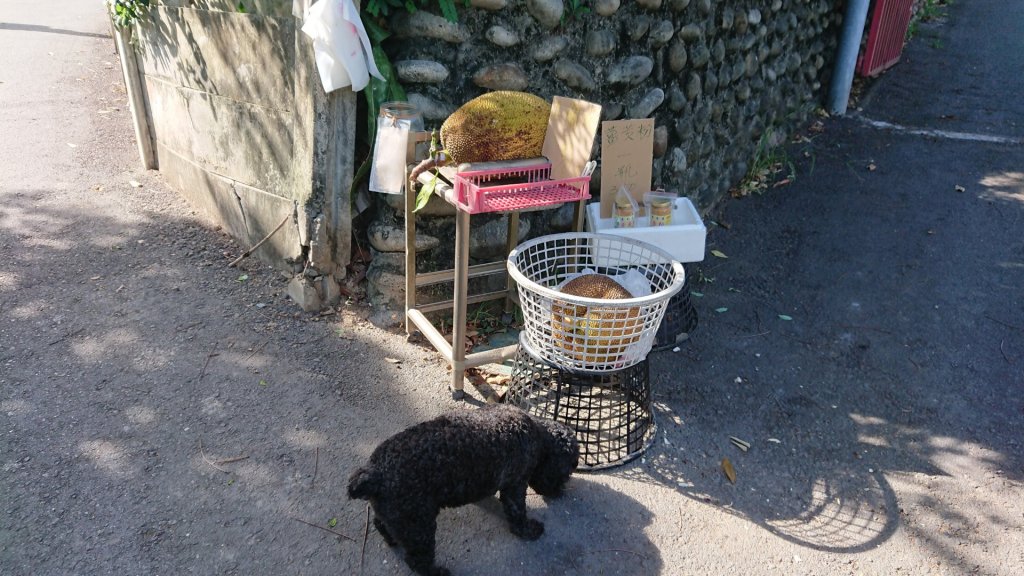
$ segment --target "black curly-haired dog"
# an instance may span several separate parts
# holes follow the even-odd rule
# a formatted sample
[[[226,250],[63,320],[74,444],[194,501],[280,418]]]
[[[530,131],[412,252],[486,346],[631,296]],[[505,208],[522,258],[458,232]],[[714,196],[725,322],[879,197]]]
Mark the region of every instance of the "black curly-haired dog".
[[[401,545],[405,550],[407,564],[419,575],[446,576],[450,571],[435,565],[436,517],[442,507],[455,507],[484,499],[498,493],[512,533],[524,539],[535,540],[544,532],[543,523],[527,517],[525,500],[527,485],[543,496],[558,496],[579,462],[579,446],[573,432],[563,424],[534,417],[515,407],[504,405],[493,405],[474,410],[454,413],[415,425],[382,442],[373,452],[367,465],[356,470],[349,479],[348,497],[369,500],[375,512],[374,525],[388,545]]]

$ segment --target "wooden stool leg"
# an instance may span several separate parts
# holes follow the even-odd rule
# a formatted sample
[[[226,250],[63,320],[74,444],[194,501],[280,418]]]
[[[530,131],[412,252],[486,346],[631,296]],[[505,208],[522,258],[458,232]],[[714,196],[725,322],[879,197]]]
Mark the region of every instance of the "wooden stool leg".
[[[507,256],[518,244],[520,211],[514,211],[508,214],[509,221],[508,224],[508,234],[505,255]],[[506,289],[507,295],[505,299],[504,310],[507,313],[511,313],[514,308],[514,299],[517,288],[516,284],[511,275],[507,273]]]
[[[416,234],[416,226],[414,208],[416,192],[415,183],[412,179],[407,178],[404,209],[405,233],[405,315],[404,322],[407,335],[412,335],[415,329],[408,315],[408,311],[417,307],[416,288],[416,252],[415,248]]]
[[[573,231],[578,232],[582,231],[584,227],[585,205],[585,201],[579,201],[574,205],[573,224]]]
[[[465,349],[468,285],[470,214],[459,209],[456,214],[456,226],[454,276],[452,359],[452,389],[453,399],[460,400],[464,395],[463,391],[465,367]]]

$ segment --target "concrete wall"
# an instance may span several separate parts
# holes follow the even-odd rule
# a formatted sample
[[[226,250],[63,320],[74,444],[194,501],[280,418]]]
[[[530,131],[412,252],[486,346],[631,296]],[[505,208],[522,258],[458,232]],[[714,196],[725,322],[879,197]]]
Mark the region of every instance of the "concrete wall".
[[[247,247],[254,245],[287,218],[287,222],[254,256],[323,285],[343,277],[350,253],[351,221],[348,192],[351,181],[356,97],[348,89],[325,95],[315,72],[310,41],[300,32],[303,2],[288,0],[243,0],[246,12],[239,12],[237,0],[160,0],[138,27],[138,53],[146,102],[160,169],[176,189]]]

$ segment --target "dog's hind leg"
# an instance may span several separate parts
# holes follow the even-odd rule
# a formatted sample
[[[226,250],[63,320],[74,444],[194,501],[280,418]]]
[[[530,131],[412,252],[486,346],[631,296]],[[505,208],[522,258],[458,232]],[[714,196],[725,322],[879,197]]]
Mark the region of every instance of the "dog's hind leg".
[[[436,512],[433,516],[421,517],[415,522],[409,522],[400,529],[401,533],[398,537],[406,553],[405,559],[410,568],[418,574],[425,576],[450,576],[450,572],[446,569],[435,564]]]
[[[544,525],[540,522],[527,517],[525,500],[527,483],[519,485],[503,488],[500,493],[499,497],[510,525],[510,531],[515,535],[526,540],[536,540],[544,533]]]
[[[396,540],[393,538],[383,522],[379,517],[375,516],[373,520],[374,525],[377,530],[385,542],[388,546],[393,547],[397,544]]]

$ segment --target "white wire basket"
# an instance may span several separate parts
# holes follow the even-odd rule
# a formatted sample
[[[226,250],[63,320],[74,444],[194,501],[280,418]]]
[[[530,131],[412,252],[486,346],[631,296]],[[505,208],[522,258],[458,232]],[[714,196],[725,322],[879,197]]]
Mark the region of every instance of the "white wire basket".
[[[626,237],[591,233],[568,233],[545,236],[523,243],[511,252],[507,261],[508,272],[517,283],[520,303],[524,318],[524,335],[529,347],[542,359],[563,369],[579,372],[597,373],[623,369],[641,362],[650,351],[669,300],[683,287],[685,276],[683,265],[664,251],[652,245]],[[576,277],[588,273],[607,275],[622,284],[635,297],[618,299],[589,298],[560,292],[561,286]]]

